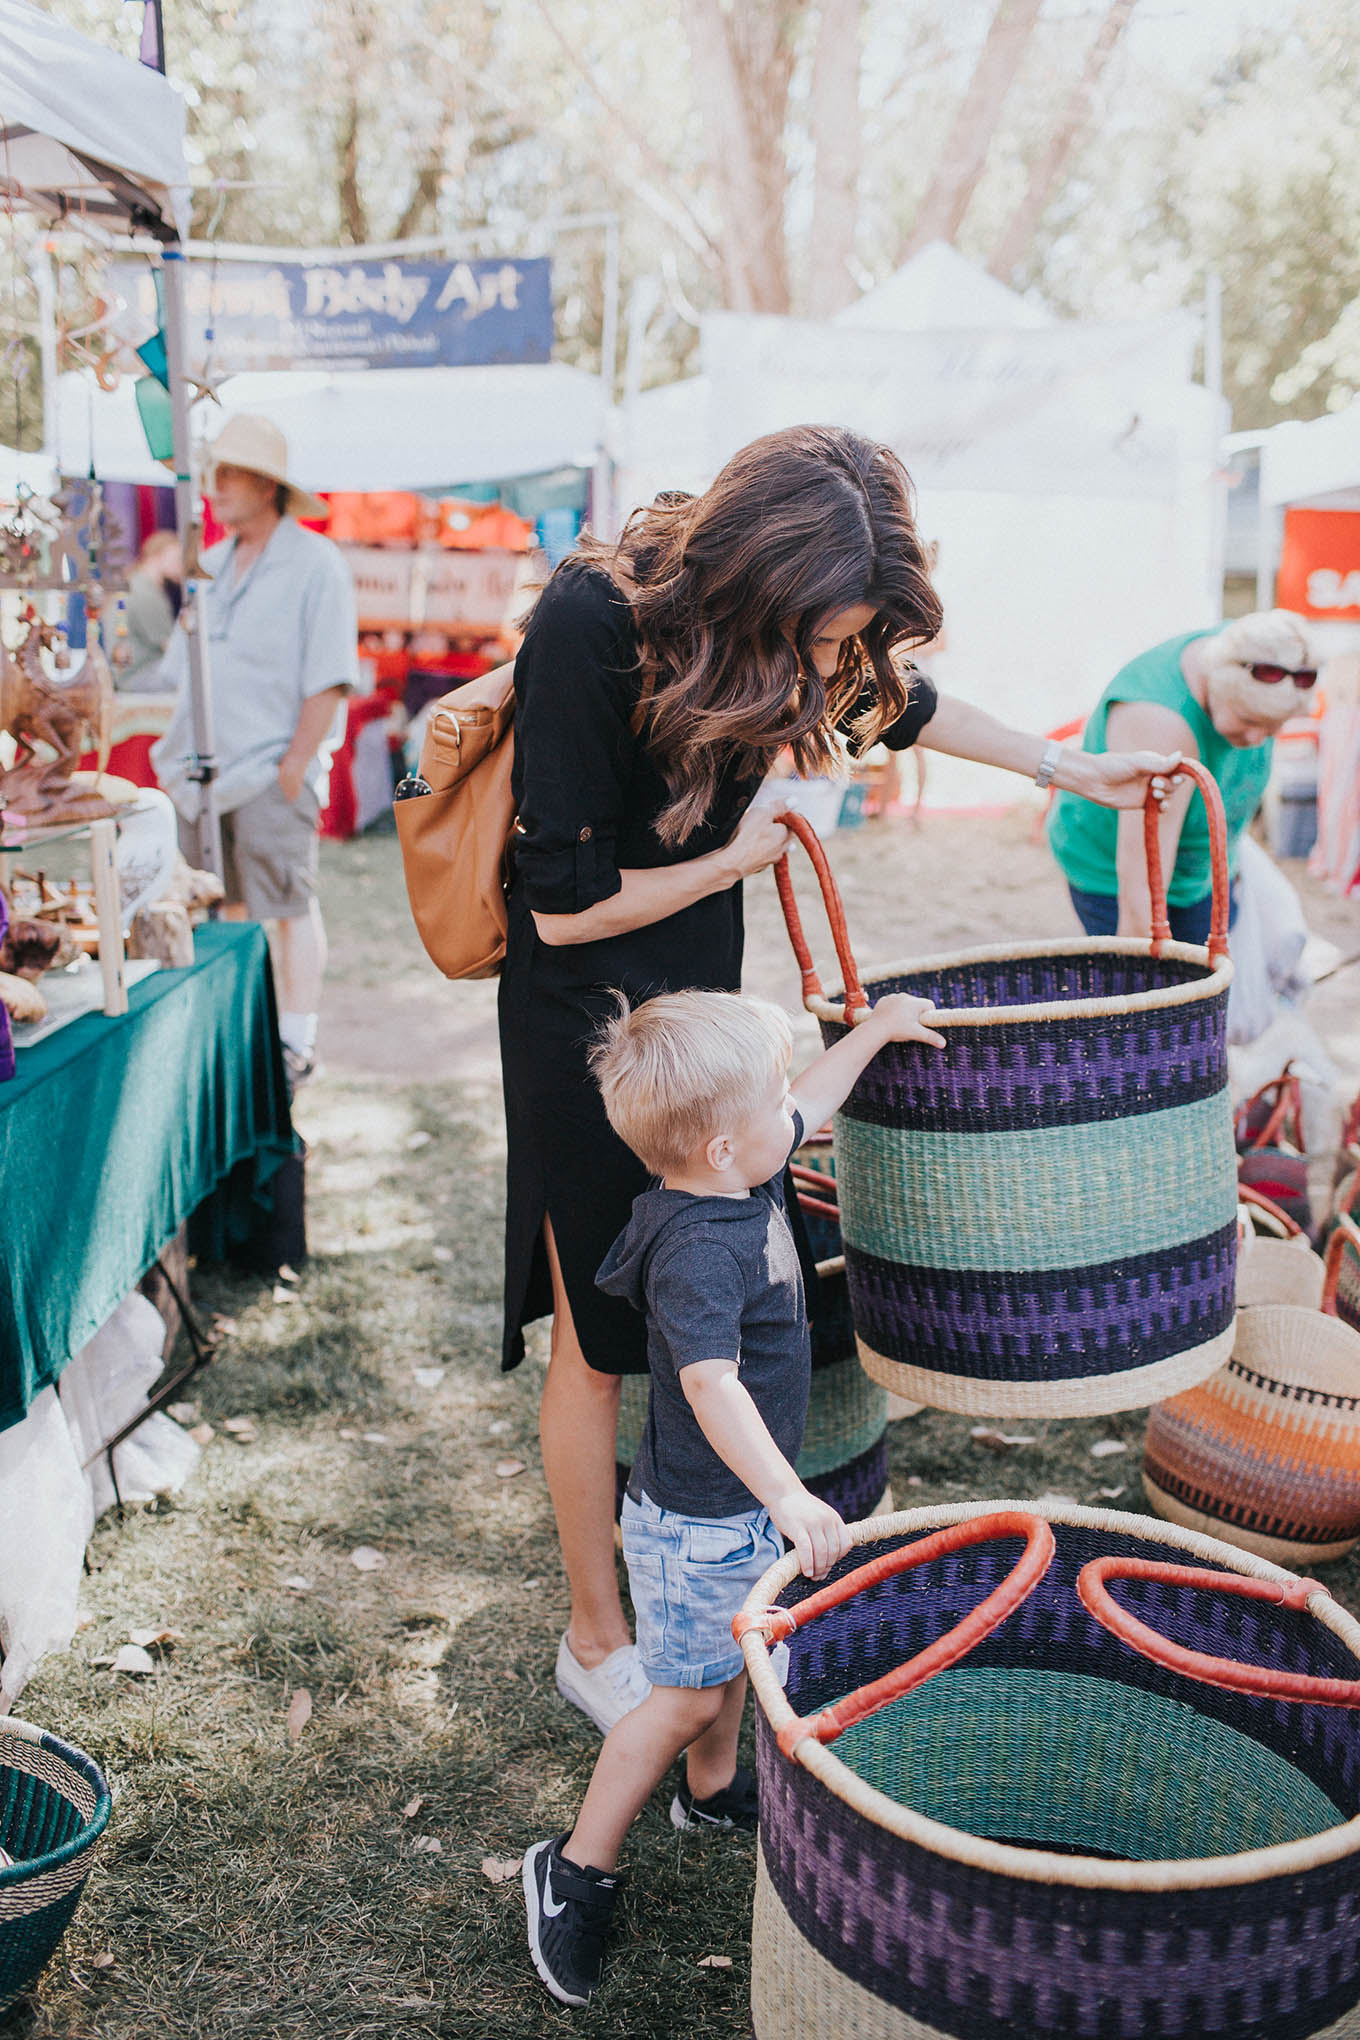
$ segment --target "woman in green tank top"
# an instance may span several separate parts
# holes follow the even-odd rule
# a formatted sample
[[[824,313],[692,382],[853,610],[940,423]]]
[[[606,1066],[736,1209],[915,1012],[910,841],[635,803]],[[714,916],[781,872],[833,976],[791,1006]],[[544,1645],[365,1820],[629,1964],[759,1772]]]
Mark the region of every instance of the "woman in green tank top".
[[[1237,619],[1214,632],[1199,631],[1166,641],[1131,661],[1110,682],[1086,726],[1083,749],[1094,754],[1137,748],[1176,751],[1203,761],[1220,786],[1227,822],[1230,870],[1235,873],[1238,842],[1260,803],[1269,776],[1274,734],[1288,718],[1307,712],[1317,670],[1302,617],[1277,609]],[[1151,924],[1141,812],[1109,810],[1060,792],[1050,813],[1049,838],[1086,933],[1145,936]],[[1202,800],[1195,798],[1192,781],[1182,778],[1163,807],[1160,834],[1172,933],[1176,939],[1201,945],[1208,936],[1211,894],[1208,824]]]

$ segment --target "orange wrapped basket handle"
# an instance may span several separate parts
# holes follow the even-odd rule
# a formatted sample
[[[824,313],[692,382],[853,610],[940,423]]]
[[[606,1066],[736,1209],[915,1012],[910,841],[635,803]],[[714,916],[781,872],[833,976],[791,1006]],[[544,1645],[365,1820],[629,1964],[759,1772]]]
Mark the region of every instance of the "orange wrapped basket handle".
[[[1322,1311],[1338,1316],[1337,1297],[1343,1260],[1348,1247],[1360,1259],[1360,1229],[1350,1217],[1343,1213],[1338,1216],[1335,1229],[1328,1242],[1325,1255],[1324,1285],[1321,1306]]]
[[[805,818],[789,810],[778,814],[774,819],[790,828],[806,848],[819,880],[844,983],[846,1020],[852,1021],[856,1013],[869,1011],[869,1001],[863,989],[851,947],[842,899],[819,838]],[[804,1003],[823,998],[823,988],[806,941],[795,897],[786,851],[774,867],[777,888],[789,935],[801,972]]]
[[[1213,775],[1197,760],[1183,759],[1178,770],[1194,780],[1202,794],[1208,814],[1212,892],[1211,927],[1207,948],[1211,962],[1226,954],[1230,897],[1226,821],[1221,794]],[[1160,956],[1163,944],[1171,939],[1158,829],[1161,811],[1150,785],[1144,802],[1144,838],[1151,906],[1151,954]]]
[[[824,1744],[963,1658],[994,1630],[1028,1597],[1047,1571],[1055,1553],[1055,1538],[1048,1522],[1022,1511],[1009,1510],[951,1525],[896,1551],[885,1553],[788,1609],[770,1609],[760,1616],[738,1615],[732,1627],[738,1641],[749,1629],[759,1629],[770,1639],[786,1636],[861,1591],[899,1573],[968,1547],[1006,1537],[1024,1538],[1025,1549],[1007,1578],[951,1629],[898,1668],[857,1689],[817,1715],[790,1721],[778,1733],[778,1747],[789,1758],[799,1743],[810,1737]]]
[[[1105,1556],[1088,1561],[1077,1577],[1077,1594],[1093,1618],[1131,1648],[1165,1668],[1201,1683],[1280,1701],[1351,1708],[1360,1706],[1360,1680],[1317,1677],[1215,1657],[1174,1643],[1113,1601],[1106,1588],[1106,1581],[1119,1578],[1152,1580],[1163,1584],[1216,1591],[1305,1611],[1310,1596],[1329,1591],[1317,1581],[1302,1579],[1279,1582],[1134,1557]]]

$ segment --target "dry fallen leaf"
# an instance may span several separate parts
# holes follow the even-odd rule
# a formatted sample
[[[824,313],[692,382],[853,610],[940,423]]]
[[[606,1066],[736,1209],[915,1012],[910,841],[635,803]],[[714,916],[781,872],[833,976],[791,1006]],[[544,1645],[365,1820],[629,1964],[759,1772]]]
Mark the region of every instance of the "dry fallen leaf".
[[[194,1426],[188,1434],[193,1441],[201,1447],[210,1443],[216,1437],[216,1432],[213,1426],[205,1421]]]
[[[1126,1493],[1126,1485],[1121,1485],[1114,1487],[1100,1487],[1099,1492],[1102,1497],[1111,1500],[1117,1499]]]
[[[423,1835],[415,1838],[412,1845],[414,1853],[432,1854],[442,1854],[442,1843],[437,1837],[429,1835]]]
[[[312,1716],[313,1705],[309,1689],[299,1687],[294,1693],[288,1706],[286,1722],[289,1741],[295,1743],[299,1741]]]
[[[120,1647],[111,1662],[113,1671],[131,1676],[147,1676],[155,1671],[154,1661],[144,1648],[136,1644],[128,1643]]]
[[[444,1378],[446,1370],[441,1366],[416,1367],[413,1372],[415,1382],[420,1386],[426,1388],[433,1388],[438,1386]]]
[[[372,1547],[366,1545],[356,1548],[350,1555],[352,1564],[359,1570],[365,1572],[373,1572],[386,1567],[387,1559],[382,1552]]]
[[[416,1795],[402,1807],[402,1817],[408,1820],[414,1818],[424,1803],[423,1795]]]
[[[415,1131],[408,1137],[405,1144],[408,1151],[416,1151],[430,1144],[434,1137],[427,1131]]]
[[[511,1421],[507,1419],[500,1419],[491,1423],[488,1427],[488,1435],[493,1437],[507,1435],[512,1429]]]
[[[304,1593],[312,1590],[312,1582],[304,1576],[296,1574],[284,1577],[282,1586],[290,1591],[298,1593]]]
[[[970,1436],[973,1443],[999,1454],[1036,1442],[1032,1434],[1007,1434],[987,1426],[976,1426],[971,1429]]]
[[[379,1431],[366,1431],[361,1434],[362,1441],[374,1446],[385,1447],[389,1445],[391,1441],[388,1435]]]
[[[199,1420],[199,1406],[193,1401],[178,1401],[166,1405],[166,1413],[176,1422],[185,1426],[191,1426]]]
[[[238,1324],[234,1317],[229,1316],[214,1312],[213,1321],[213,1331],[220,1338],[234,1337],[238,1331]]]
[[[526,1463],[519,1459],[507,1458],[497,1462],[495,1466],[495,1474],[502,1479],[511,1479],[526,1470]]]
[[[117,1959],[115,1953],[111,1950],[104,1950],[92,1959],[91,1966],[95,1971],[106,1971],[114,1967]]]
[[[357,1442],[360,1437],[359,1431],[352,1427],[341,1427],[336,1434],[339,1440],[347,1442]]]
[[[1123,1440],[1108,1438],[1094,1442],[1089,1449],[1090,1456],[1096,1459],[1101,1459],[1125,1453],[1129,1448]]]
[[[451,1263],[454,1257],[451,1249],[437,1245],[431,1248],[432,1259],[442,1264]]]
[[[717,1969],[727,1969],[733,1967],[733,1957],[715,1954],[708,1954],[698,1959],[698,1966],[702,1966]]]
[[[145,1649],[167,1648],[185,1640],[183,1633],[171,1627],[162,1625],[141,1627],[128,1630],[128,1641]]]
[[[237,1415],[223,1419],[223,1428],[228,1432],[234,1435],[245,1433],[254,1433],[256,1429],[256,1423],[254,1417],[247,1415]]]
[[[480,1870],[493,1884],[507,1883],[519,1875],[522,1865],[522,1858],[514,1858],[487,1856],[481,1860]]]

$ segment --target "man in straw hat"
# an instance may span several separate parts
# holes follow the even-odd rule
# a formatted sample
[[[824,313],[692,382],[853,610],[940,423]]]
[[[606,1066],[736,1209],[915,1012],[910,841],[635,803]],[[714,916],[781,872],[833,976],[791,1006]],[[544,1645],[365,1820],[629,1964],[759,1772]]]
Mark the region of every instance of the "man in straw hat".
[[[204,553],[205,614],[218,772],[215,784],[228,908],[245,917],[276,922],[281,1031],[291,1084],[303,1082],[312,1071],[327,943],[317,894],[317,828],[344,696],[357,682],[357,618],[351,577],[337,546],[294,520],[326,515],[325,506],[290,480],[284,433],[264,417],[241,414],[228,419],[208,453],[208,488],[214,515],[231,536]],[[176,632],[163,671],[181,687],[172,723],[152,753],[157,775],[181,815],[181,846],[192,856],[200,789],[188,776],[192,745],[186,644]]]

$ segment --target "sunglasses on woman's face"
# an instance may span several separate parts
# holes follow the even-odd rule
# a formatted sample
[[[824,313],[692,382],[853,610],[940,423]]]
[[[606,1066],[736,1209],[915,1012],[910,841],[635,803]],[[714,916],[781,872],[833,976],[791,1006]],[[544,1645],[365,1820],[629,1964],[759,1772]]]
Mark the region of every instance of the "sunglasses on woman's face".
[[[1284,681],[1290,681],[1302,691],[1307,691],[1315,685],[1318,676],[1316,669],[1291,669],[1275,664],[1250,663],[1248,669],[1255,679],[1265,684],[1274,684]]]

